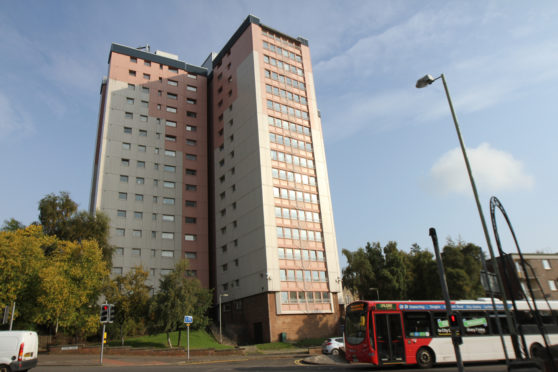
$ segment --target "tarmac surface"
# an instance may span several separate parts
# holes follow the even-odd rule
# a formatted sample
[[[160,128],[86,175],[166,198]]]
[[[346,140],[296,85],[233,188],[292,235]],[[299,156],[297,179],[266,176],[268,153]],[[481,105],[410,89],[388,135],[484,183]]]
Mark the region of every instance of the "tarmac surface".
[[[270,351],[260,351],[255,349],[248,349],[246,355],[225,355],[221,356],[217,355],[205,356],[191,356],[189,360],[184,356],[152,355],[118,355],[112,354],[103,356],[103,365],[112,366],[136,366],[177,365],[194,364],[212,362],[218,363],[223,362],[273,358],[300,358],[302,363],[317,365],[332,365],[347,364],[343,356],[323,355],[308,355],[308,349],[303,348],[299,349],[276,350]],[[77,354],[55,353],[39,353],[38,366],[91,366],[100,365],[100,354]]]

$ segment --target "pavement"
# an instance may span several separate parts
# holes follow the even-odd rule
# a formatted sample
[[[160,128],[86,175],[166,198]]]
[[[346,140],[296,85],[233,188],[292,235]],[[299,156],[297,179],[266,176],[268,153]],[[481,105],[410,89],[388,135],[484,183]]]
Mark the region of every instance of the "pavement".
[[[171,365],[199,364],[212,363],[221,363],[259,359],[299,358],[302,363],[318,365],[334,365],[347,363],[342,356],[324,355],[315,355],[309,356],[308,349],[303,348],[299,349],[290,349],[263,351],[254,349],[256,347],[247,349],[246,355],[231,355],[221,356],[217,355],[205,356],[191,356],[189,360],[183,356],[151,355],[116,355],[112,354],[103,356],[103,365],[112,366],[138,366]],[[85,354],[39,353],[38,366],[87,366],[100,365],[100,354]]]

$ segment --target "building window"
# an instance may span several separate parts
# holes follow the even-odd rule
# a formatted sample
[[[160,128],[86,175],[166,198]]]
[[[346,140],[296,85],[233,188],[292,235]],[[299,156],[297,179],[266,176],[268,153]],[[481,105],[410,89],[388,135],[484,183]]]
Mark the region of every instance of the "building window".
[[[133,133],[132,132],[132,128],[130,127],[124,127],[123,129],[124,133],[129,134]]]
[[[187,98],[186,101],[188,104],[196,104],[197,102],[196,100],[191,98]]]
[[[172,113],[177,113],[177,108],[175,107],[170,106],[166,106],[166,111]]]
[[[133,230],[132,232],[132,236],[137,238],[141,238],[142,234],[142,230]]]
[[[144,145],[138,145],[138,151],[141,152],[146,152],[146,146]]]
[[[557,291],[557,289],[556,284],[554,280],[549,280],[548,282],[550,290],[553,291]]]
[[[186,139],[186,145],[192,146],[196,146],[197,142],[196,140],[190,139]]]
[[[170,80],[169,78],[168,83],[169,85],[177,87],[175,86],[178,86],[178,82],[173,80]]]
[[[197,131],[197,127],[192,125],[186,125],[186,131],[195,132]]]
[[[167,98],[170,99],[177,100],[177,95],[173,93],[167,92]]]
[[[126,211],[124,210],[117,210],[117,216],[120,217],[126,217]]]
[[[189,259],[196,259],[197,257],[197,253],[195,252],[186,252],[185,255],[186,258]]]
[[[173,240],[174,238],[174,233],[172,232],[162,232],[161,237],[162,239]]]
[[[144,196],[141,194],[135,194],[135,200],[138,201],[142,201],[144,200]]]
[[[194,217],[185,217],[185,223],[188,224],[195,224],[196,222],[196,218]]]
[[[136,76],[136,71],[132,70],[129,70],[129,76]]]
[[[177,127],[177,123],[174,121],[166,120],[166,126],[171,127]]]
[[[141,256],[141,249],[139,248],[132,248],[131,252],[132,254],[132,256]]]
[[[128,183],[128,181],[129,177],[126,175],[120,175],[120,182]]]
[[[164,181],[163,186],[163,187],[168,188],[174,189],[175,187],[175,182],[169,181]]]
[[[118,198],[122,200],[127,200],[127,193],[123,192],[119,192],[118,194]]]
[[[134,99],[129,97],[127,97],[127,103],[130,104],[134,104]]]
[[[129,159],[126,159],[122,158],[121,161],[121,166],[129,166]]]
[[[129,112],[125,112],[125,118],[128,119],[133,119],[133,113]]]
[[[186,169],[186,175],[196,175],[197,171],[193,169]]]
[[[549,260],[545,259],[542,260],[542,265],[545,270],[550,270],[551,268],[551,266]]]
[[[128,89],[133,90],[135,90],[135,85],[130,83],[128,85]]]
[[[176,167],[174,166],[168,165],[164,165],[164,170],[168,172],[174,172],[172,173],[176,172]]]
[[[186,191],[196,191],[197,189],[197,185],[188,184],[187,183],[185,187]]]
[[[133,63],[137,63],[137,58],[135,57],[130,57],[130,62]]]
[[[176,152],[173,150],[165,150],[165,155],[171,157],[176,157]]]
[[[146,137],[147,135],[147,131],[145,130],[139,130],[139,136]]]
[[[134,214],[134,218],[137,219],[142,219],[143,217],[143,212],[137,211],[135,211]]]
[[[137,167],[140,168],[145,168],[145,162],[143,161],[137,161]]]
[[[148,120],[148,116],[144,115],[140,115],[140,121],[145,122],[149,121]]]
[[[123,271],[123,268],[121,267],[114,267],[111,269],[111,273],[114,275],[122,275]]]
[[[166,140],[170,142],[176,142],[176,136],[168,135],[166,135],[165,137],[165,141]]]
[[[185,234],[185,240],[188,241],[196,241],[197,237],[195,234]]]
[[[197,202],[192,200],[186,200],[185,202],[185,206],[188,207],[196,207]]]
[[[167,250],[163,250],[162,252],[161,250],[161,256],[163,257],[170,258],[174,257],[174,251]]]
[[[195,112],[187,111],[187,117],[194,118],[198,117],[197,116],[197,114]]]
[[[164,197],[163,200],[163,204],[168,205],[174,205],[175,203],[175,199],[173,198]]]
[[[187,85],[187,90],[190,91],[196,92],[197,90],[197,88],[196,87],[191,85]]]
[[[174,222],[175,220],[175,216],[173,215],[164,215],[163,213],[162,218],[163,221]]]
[[[197,160],[197,155],[193,154],[189,154],[187,153],[186,155],[186,159],[189,160],[195,160],[193,161]]]
[[[116,247],[118,248],[115,248],[114,254],[120,256],[122,256],[124,253],[124,248],[120,247]]]

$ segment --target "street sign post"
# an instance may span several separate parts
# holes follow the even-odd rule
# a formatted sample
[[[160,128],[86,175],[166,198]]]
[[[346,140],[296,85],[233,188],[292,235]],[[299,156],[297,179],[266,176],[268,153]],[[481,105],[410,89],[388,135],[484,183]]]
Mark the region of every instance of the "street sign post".
[[[189,346],[189,332],[190,324],[194,323],[193,322],[193,316],[189,316],[187,315],[185,316],[184,317],[184,323],[186,324],[187,328],[187,356],[188,360],[190,359]]]

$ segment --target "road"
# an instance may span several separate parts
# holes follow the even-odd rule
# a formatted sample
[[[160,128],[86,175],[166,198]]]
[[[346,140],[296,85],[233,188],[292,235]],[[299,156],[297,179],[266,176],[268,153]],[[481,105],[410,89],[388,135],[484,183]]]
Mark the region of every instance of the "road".
[[[40,365],[32,372],[69,372],[73,371],[86,372],[92,372],[101,371],[105,372],[120,371],[162,372],[181,371],[233,371],[248,372],[265,371],[269,372],[292,371],[369,371],[380,370],[365,364],[351,364],[317,365],[304,364],[303,360],[299,357],[267,357],[265,358],[246,358],[212,361],[196,361],[192,362],[180,361],[163,362],[153,361],[143,359],[136,362],[128,360],[124,361],[117,359],[105,358],[103,366],[91,364],[87,365]],[[397,372],[422,371],[445,372],[456,372],[456,365],[443,365],[431,369],[420,370],[415,367],[394,367],[382,368],[381,371]],[[479,364],[466,366],[466,372],[501,372],[506,371],[505,363],[497,364]]]

